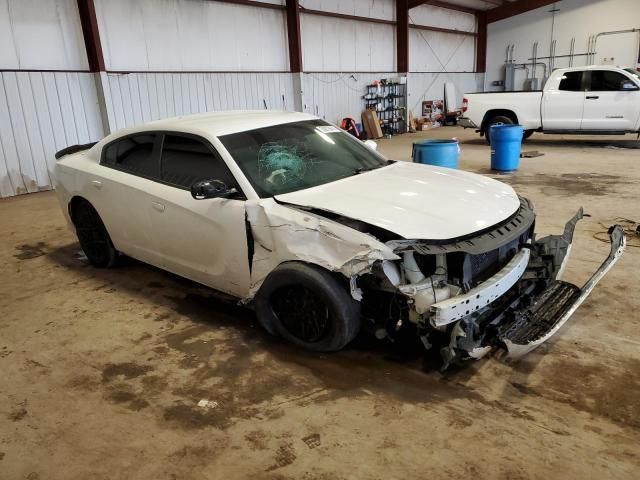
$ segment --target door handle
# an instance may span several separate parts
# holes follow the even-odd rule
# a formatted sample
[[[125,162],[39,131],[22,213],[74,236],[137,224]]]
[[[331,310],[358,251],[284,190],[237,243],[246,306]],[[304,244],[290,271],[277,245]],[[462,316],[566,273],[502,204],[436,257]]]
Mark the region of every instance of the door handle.
[[[100,189],[102,188],[102,184],[101,182],[97,180],[93,180],[91,183],[95,189]]]
[[[599,99],[599,96],[586,96],[586,99]]]
[[[152,207],[159,212],[163,212],[165,211],[165,207],[163,204],[156,202],[152,202]]]

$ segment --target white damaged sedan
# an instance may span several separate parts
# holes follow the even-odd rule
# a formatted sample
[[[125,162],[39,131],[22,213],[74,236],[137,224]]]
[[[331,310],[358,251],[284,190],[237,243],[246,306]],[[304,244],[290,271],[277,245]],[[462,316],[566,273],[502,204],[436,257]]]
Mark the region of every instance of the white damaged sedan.
[[[56,153],[56,191],[63,210],[90,262],[98,267],[113,267],[122,253],[218,290],[253,306],[264,329],[313,352],[343,349],[365,326],[382,338],[410,331],[419,337],[426,348],[440,351],[445,369],[451,362],[478,358],[495,348],[506,349],[511,357],[519,357],[551,337],[565,323],[623,251],[625,242],[621,226],[610,228],[611,253],[582,288],[560,280],[582,210],[569,220],[562,234],[536,239],[534,233],[535,212],[531,203],[505,184],[476,174],[385,159],[374,148],[309,114],[259,111],[203,114],[153,122],[116,132],[95,144],[73,146]]]

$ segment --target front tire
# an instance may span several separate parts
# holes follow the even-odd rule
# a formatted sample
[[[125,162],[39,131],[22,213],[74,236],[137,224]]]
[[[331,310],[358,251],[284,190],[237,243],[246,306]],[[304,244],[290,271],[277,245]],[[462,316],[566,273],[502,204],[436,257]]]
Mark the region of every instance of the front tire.
[[[79,242],[87,258],[92,265],[101,268],[110,268],[116,265],[118,257],[118,252],[115,248],[107,231],[98,213],[92,205],[87,201],[81,199],[76,201],[72,206],[71,214],[73,222]]]
[[[484,131],[485,139],[488,145],[491,145],[490,134],[490,129],[492,125],[501,124],[510,125],[515,124],[514,120],[509,117],[501,115],[499,115],[489,119],[486,124]]]
[[[343,348],[356,337],[360,329],[360,305],[350,295],[346,289],[333,274],[319,267],[299,262],[290,262],[279,266],[267,277],[257,295],[255,305],[258,319],[265,329],[308,351],[321,352],[337,351]]]

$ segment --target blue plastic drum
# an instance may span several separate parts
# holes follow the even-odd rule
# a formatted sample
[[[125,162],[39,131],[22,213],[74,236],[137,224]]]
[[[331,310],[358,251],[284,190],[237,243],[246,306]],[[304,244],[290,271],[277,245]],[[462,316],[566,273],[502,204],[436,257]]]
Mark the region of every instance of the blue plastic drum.
[[[524,131],[522,125],[504,124],[498,124],[490,126],[491,151],[491,169],[504,172],[517,170],[520,162],[521,145]]]
[[[460,149],[457,140],[437,139],[431,139],[413,143],[412,159],[414,163],[419,163],[450,168],[457,168],[460,154]]]

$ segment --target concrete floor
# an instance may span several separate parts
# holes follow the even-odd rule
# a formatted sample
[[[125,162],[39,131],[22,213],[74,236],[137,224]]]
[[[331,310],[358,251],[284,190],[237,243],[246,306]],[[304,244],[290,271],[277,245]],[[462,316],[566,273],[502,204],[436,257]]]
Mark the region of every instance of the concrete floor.
[[[638,478],[640,463],[640,249],[631,247],[556,338],[513,367],[491,358],[446,375],[423,369],[418,358],[398,360],[365,339],[337,355],[314,355],[298,351],[268,336],[257,325],[252,313],[215,299],[208,290],[137,262],[109,271],[92,268],[81,259],[75,237],[67,230],[52,191],[0,200],[0,479],[202,479],[206,478],[303,479],[489,478],[494,479]],[[619,216],[640,220],[640,150],[603,148],[638,146],[634,138],[593,139],[534,136],[524,149],[544,151],[543,157],[524,159],[518,173],[499,177],[536,202],[539,234],[557,232],[581,204],[592,216],[579,224],[567,279],[582,283],[608,252],[608,246],[594,237]],[[473,134],[454,127],[380,141],[380,149],[393,159],[409,159],[411,142],[424,137],[458,137],[462,139],[462,169],[489,174],[489,148]],[[200,400],[212,401],[209,408],[196,406]]]

